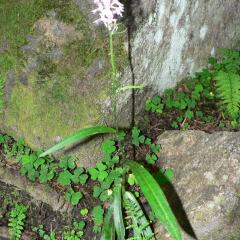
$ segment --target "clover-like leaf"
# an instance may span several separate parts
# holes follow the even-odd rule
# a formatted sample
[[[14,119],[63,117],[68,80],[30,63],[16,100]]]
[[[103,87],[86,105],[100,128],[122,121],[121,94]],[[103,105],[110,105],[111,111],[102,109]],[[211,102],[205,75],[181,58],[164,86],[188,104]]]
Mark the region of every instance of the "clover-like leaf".
[[[101,183],[108,175],[108,172],[104,171],[100,171],[102,172],[99,172],[98,179]]]
[[[92,181],[93,180],[97,180],[99,173],[99,171],[98,170],[94,168],[90,168],[88,171],[91,176]]]
[[[97,167],[99,171],[103,171],[107,169],[107,166],[100,162],[98,162],[96,163],[96,167]]]
[[[93,189],[93,195],[95,198],[99,197],[100,193],[101,195],[102,189],[98,186],[94,186]]]
[[[156,155],[154,154],[147,154],[145,158],[146,161],[150,164],[154,164],[157,160],[158,159]]]
[[[71,182],[72,175],[68,170],[64,170],[66,171],[60,173],[58,179],[59,184],[63,185],[64,186],[69,185]]]
[[[109,155],[111,154],[116,150],[115,143],[113,140],[107,139],[109,140],[105,140],[102,144],[102,149],[105,154]]]
[[[72,205],[76,205],[80,202],[79,201],[83,196],[81,192],[74,192],[71,196],[70,204],[71,203]]]
[[[88,178],[88,175],[86,174],[81,174],[79,177],[79,181],[83,186],[85,184]]]

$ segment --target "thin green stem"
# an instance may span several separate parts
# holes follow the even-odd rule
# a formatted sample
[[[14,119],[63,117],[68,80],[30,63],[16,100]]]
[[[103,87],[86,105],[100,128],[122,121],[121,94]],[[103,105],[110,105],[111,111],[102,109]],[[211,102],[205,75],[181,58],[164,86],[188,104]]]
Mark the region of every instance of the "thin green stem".
[[[113,117],[113,122],[114,126],[118,131],[118,125],[117,108],[117,94],[118,84],[116,74],[116,70],[115,59],[113,43],[113,33],[111,30],[109,33],[109,39],[110,55],[110,59],[112,70],[111,88],[112,107]]]

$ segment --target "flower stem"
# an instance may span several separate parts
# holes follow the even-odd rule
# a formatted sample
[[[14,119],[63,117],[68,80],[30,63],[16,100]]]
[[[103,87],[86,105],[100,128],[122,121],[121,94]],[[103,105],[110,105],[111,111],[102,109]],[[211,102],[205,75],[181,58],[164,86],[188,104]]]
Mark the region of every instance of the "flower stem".
[[[109,38],[110,56],[110,60],[112,69],[111,86],[111,95],[112,101],[111,106],[112,104],[113,122],[114,126],[118,131],[118,127],[117,110],[117,92],[118,86],[116,74],[116,70],[115,59],[113,43],[113,32],[111,31],[109,31]]]

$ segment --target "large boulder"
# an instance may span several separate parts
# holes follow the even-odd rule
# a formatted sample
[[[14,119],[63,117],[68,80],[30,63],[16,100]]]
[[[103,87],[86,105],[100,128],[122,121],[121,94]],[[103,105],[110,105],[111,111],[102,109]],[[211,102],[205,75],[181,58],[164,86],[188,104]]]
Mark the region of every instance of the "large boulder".
[[[173,0],[175,1],[163,0],[142,0],[140,1],[133,1],[132,12],[138,15],[134,18],[139,22],[144,22],[140,26],[132,39],[132,61],[134,69],[136,83],[143,83],[147,86],[151,87],[152,91],[161,92],[165,89],[175,86],[176,82],[205,66],[207,62],[207,58],[211,55],[215,56],[218,48],[222,47],[226,48],[239,47],[240,29],[239,23],[240,19],[240,4],[239,0],[235,0],[221,1],[217,0],[199,1]],[[140,16],[146,16],[145,20],[141,21]],[[135,2],[139,3],[138,6]]]
[[[94,25],[93,21],[97,18],[91,12],[95,7],[92,0],[72,0],[68,1],[50,0],[37,1],[25,0],[10,2],[6,0],[1,3],[0,11],[2,18],[0,25],[1,30],[0,43],[0,90],[3,77],[5,79],[4,110],[0,118],[0,130],[17,138],[24,137],[29,145],[34,148],[46,148],[50,146],[79,129],[99,124],[111,124],[110,90],[111,68],[109,61],[107,33],[104,28]],[[206,59],[210,53],[215,54],[217,47],[228,47],[235,46],[239,38],[239,11],[240,4],[238,0],[232,0],[221,2],[217,0],[205,1],[193,1],[143,0],[139,1],[123,1],[126,5],[126,15],[132,28],[128,27],[129,33],[123,27],[123,32],[114,37],[114,42],[120,85],[144,84],[151,94],[173,86],[183,77],[206,64]],[[132,121],[135,111],[140,112],[144,104],[145,91],[138,91],[136,97],[132,97],[132,91],[120,92],[118,104],[119,122],[122,127],[128,127]],[[83,147],[80,157],[88,162],[98,154],[99,149],[94,147],[95,143]],[[128,60],[128,50],[131,55]],[[131,42],[127,42],[130,36]]]
[[[24,45],[19,45],[16,54],[16,63],[6,75],[5,88],[5,101],[3,113],[0,117],[0,129],[16,138],[23,137],[32,148],[46,148],[82,128],[98,125],[111,124],[111,107],[108,108],[111,91],[111,67],[109,63],[109,53],[108,32],[102,27],[93,25],[92,21],[98,17],[90,12],[96,7],[88,1],[85,5],[79,1],[55,1],[53,5],[51,0],[44,0],[45,6],[49,4],[51,8],[46,10],[32,25],[25,37]],[[114,38],[114,43],[119,76],[127,64],[127,52],[124,46],[125,33]],[[95,142],[91,144],[86,144],[77,155],[87,164],[98,156],[99,149],[95,146],[99,145]],[[13,14],[18,11],[18,3],[13,3],[9,12],[12,21],[18,23],[18,16]],[[22,16],[19,11],[19,15],[23,22],[33,20],[27,15]],[[28,0],[23,0],[21,8],[31,11],[28,7]],[[6,11],[7,4],[3,4],[1,11]],[[1,33],[7,38],[8,31]],[[43,3],[35,2],[37,8]],[[13,51],[10,44],[8,51]],[[5,53],[7,58],[7,50]]]
[[[172,183],[172,187],[166,187],[166,193],[179,222],[185,231],[193,235],[194,231],[198,240],[217,240],[224,239],[229,240],[240,228],[240,200],[239,196],[240,186],[240,132],[217,132],[212,134],[208,134],[200,131],[167,131],[159,136],[158,142],[162,145],[159,162],[162,167],[169,167],[173,169],[175,177]],[[184,240],[195,239],[185,233]]]

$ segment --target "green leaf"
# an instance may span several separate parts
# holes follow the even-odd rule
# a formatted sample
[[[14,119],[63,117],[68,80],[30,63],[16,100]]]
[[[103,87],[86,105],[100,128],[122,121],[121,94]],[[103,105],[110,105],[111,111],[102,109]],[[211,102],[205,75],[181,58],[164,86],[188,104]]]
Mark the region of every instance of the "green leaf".
[[[145,218],[145,214],[140,206],[138,202],[134,196],[131,192],[126,191],[124,194],[124,200],[126,211],[127,216],[131,218],[133,226],[134,237],[138,239],[147,239],[151,240],[156,239],[153,237],[154,235],[149,225],[149,223],[146,217]]]
[[[101,183],[108,175],[108,172],[104,171],[100,172],[99,171],[98,179]]]
[[[161,145],[159,144],[151,144],[150,147],[152,151],[152,152],[156,154],[160,152],[161,148]]]
[[[99,173],[99,171],[98,170],[94,168],[90,168],[88,171],[91,176],[92,181],[93,180],[97,180]]]
[[[107,166],[100,162],[98,162],[96,163],[96,167],[97,167],[99,171],[103,171],[107,169]]]
[[[170,169],[159,169],[154,175],[154,176],[156,180],[160,186],[164,184],[170,183],[173,180],[174,176],[174,172],[173,170],[169,168]]]
[[[79,176],[79,180],[80,184],[84,185],[86,182],[88,178],[88,175],[87,174],[83,174]]]
[[[65,171],[60,173],[58,178],[58,182],[62,185],[65,186],[70,184],[71,182],[72,174],[67,170]]]
[[[147,145],[151,145],[152,142],[150,138],[146,138],[145,141],[146,146]]]
[[[105,140],[102,144],[102,149],[105,154],[110,155],[116,150],[115,143],[113,140],[107,139],[109,140]]]
[[[102,235],[100,240],[114,240],[115,238],[115,230],[113,221],[111,221],[111,220],[113,213],[113,208],[111,205],[107,212],[104,218],[104,222],[102,230]]]
[[[124,225],[122,212],[121,189],[121,185],[120,183],[117,187],[116,185],[116,190],[114,193],[113,207],[113,211],[114,223],[118,239],[119,240],[125,240],[125,229]]]
[[[96,198],[98,198],[102,191],[102,189],[98,186],[94,186],[93,189],[93,196]]]
[[[93,220],[95,225],[101,225],[103,222],[103,217],[104,211],[102,207],[103,206],[98,205],[94,207],[93,210],[92,215],[93,213]]]
[[[21,157],[21,161],[23,165],[27,165],[27,164],[31,163],[34,164],[32,163],[36,160],[36,156],[32,155],[24,155]]]
[[[61,168],[67,169],[68,165],[68,159],[69,158],[65,157],[61,160],[60,159],[59,166]]]
[[[88,213],[89,212],[87,208],[84,208],[80,210],[80,214],[83,216],[86,216]]]
[[[154,154],[147,154],[145,158],[146,161],[150,164],[154,164],[158,159],[156,155]]]
[[[123,131],[119,131],[117,134],[117,140],[119,141],[123,141],[125,139],[126,133]]]
[[[170,183],[174,178],[174,173],[173,169],[168,168],[168,169],[165,170],[164,174],[169,181]]]
[[[68,168],[70,169],[74,169],[75,167],[75,159],[72,157],[71,156],[68,160]]]
[[[65,147],[75,143],[84,138],[94,135],[98,134],[111,133],[116,133],[116,129],[111,128],[102,126],[96,126],[98,127],[94,127],[82,129],[76,133],[69,137],[65,139],[61,142],[55,145],[46,151],[39,155],[41,156],[38,157],[43,157],[47,155],[51,154]]]
[[[144,195],[152,209],[156,215],[157,217],[167,230],[174,240],[180,240],[182,239],[180,231],[179,226],[173,213],[163,192],[156,181],[153,177],[143,166],[138,163],[134,161],[127,161],[126,163],[130,168],[134,175]]]
[[[136,182],[136,180],[133,174],[129,174],[128,176],[128,180],[127,181],[130,186],[133,186]]]
[[[240,107],[240,75],[231,72],[227,72],[219,71],[216,77],[217,82],[216,85],[219,92],[219,96],[222,100],[222,104],[226,106],[227,111],[232,120],[236,119],[239,113]]]
[[[73,205],[77,205],[79,202],[79,201],[82,197],[83,196],[81,192],[74,192],[71,197],[70,203]]]
[[[185,117],[189,119],[192,119],[194,115],[193,111],[192,111],[189,110],[185,112]]]

